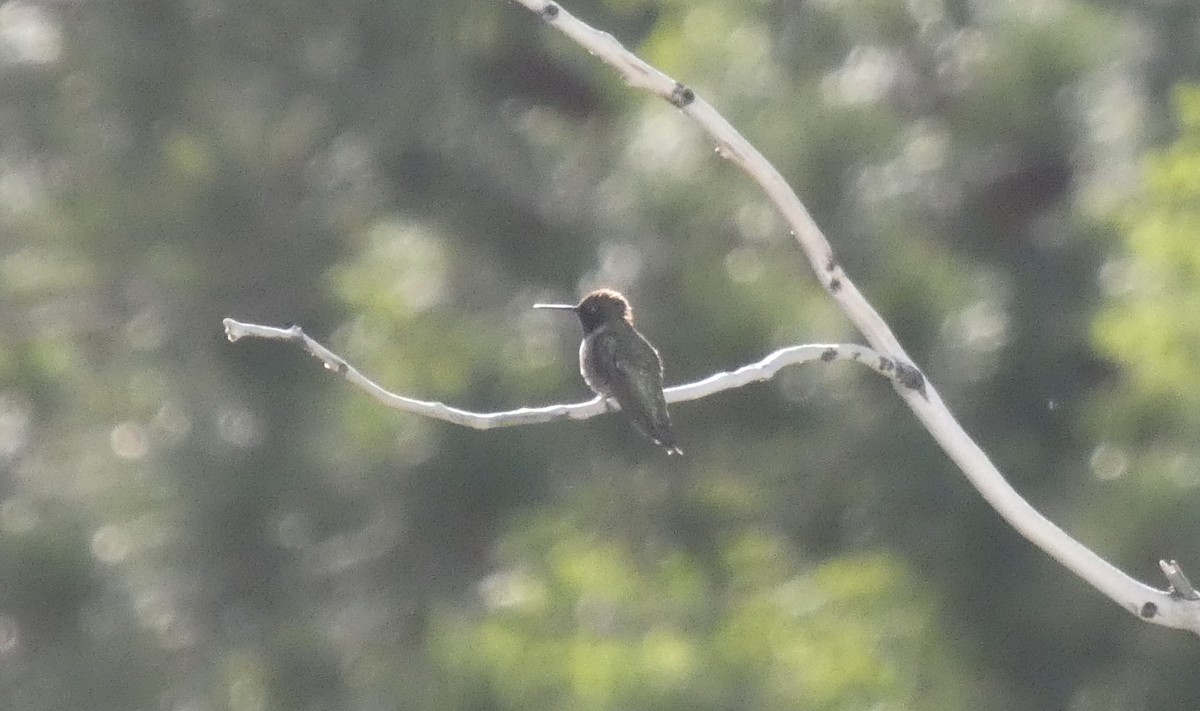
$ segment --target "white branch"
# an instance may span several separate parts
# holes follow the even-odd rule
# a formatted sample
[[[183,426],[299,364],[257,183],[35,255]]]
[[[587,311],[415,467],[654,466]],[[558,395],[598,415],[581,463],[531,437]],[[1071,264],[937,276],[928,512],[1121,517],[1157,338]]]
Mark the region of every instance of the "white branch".
[[[618,71],[631,86],[651,92],[673,104],[699,124],[716,143],[719,154],[738,165],[759,184],[784,216],[824,288],[838,303],[875,349],[919,378],[918,372],[888,326],[843,272],[826,238],[780,173],[708,103],[695,95],[693,91],[632,54],[608,33],[598,31],[566,12],[556,3],[543,0],[516,0]],[[1171,590],[1159,590],[1140,583],[1095,554],[1035,510],[1007,482],[986,455],[957,422],[931,384],[917,391],[899,378],[892,379],[898,392],[946,453],[957,464],[985,499],[1022,535],[1131,613],[1154,623],[1200,633],[1200,605],[1178,589],[1178,580],[1186,580],[1176,566],[1165,564],[1178,573]]]
[[[609,407],[597,397],[585,402],[489,413],[476,413],[452,407],[439,402],[424,401],[392,393],[366,377],[340,357],[305,334],[298,325],[286,329],[241,322],[226,317],[223,321],[227,338],[232,342],[244,337],[254,337],[295,342],[321,361],[327,369],[337,373],[387,407],[481,430],[501,427],[532,424],[564,419],[580,421],[620,407],[613,401]],[[808,344],[779,349],[759,361],[730,372],[718,373],[694,383],[666,388],[664,392],[668,403],[694,400],[759,381],[769,380],[785,366],[814,361],[830,362],[840,360],[858,362],[891,379],[909,381],[911,387],[922,389],[919,374],[896,365],[893,361],[864,346],[849,344]]]

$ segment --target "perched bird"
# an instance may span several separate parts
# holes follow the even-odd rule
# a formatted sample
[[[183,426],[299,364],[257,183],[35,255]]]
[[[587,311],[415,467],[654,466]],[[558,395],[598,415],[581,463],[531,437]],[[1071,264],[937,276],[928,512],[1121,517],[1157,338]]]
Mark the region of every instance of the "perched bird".
[[[615,290],[601,289],[588,294],[578,305],[538,304],[533,308],[571,310],[579,317],[584,335],[580,348],[580,372],[586,384],[602,398],[614,400],[628,417],[636,429],[664,448],[668,454],[683,454],[675,440],[663,391],[663,363],[656,349],[634,328],[631,309],[626,299]]]

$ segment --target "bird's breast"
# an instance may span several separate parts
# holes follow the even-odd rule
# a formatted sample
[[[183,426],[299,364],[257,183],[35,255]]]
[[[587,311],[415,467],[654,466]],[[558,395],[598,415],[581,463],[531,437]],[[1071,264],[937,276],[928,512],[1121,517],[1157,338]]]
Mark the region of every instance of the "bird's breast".
[[[612,394],[608,378],[604,374],[602,365],[596,362],[593,336],[587,336],[581,343],[579,352],[580,370],[582,377],[589,388],[599,395],[610,398]]]

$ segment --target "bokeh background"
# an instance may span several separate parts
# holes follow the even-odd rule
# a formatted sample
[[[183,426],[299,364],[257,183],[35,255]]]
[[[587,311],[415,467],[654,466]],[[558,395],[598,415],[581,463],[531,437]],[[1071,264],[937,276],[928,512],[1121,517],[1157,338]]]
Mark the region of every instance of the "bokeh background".
[[[821,291],[773,208],[676,109],[625,87],[614,73],[518,5],[502,1],[6,0],[0,13],[0,708],[178,711],[375,710],[1194,709],[1200,706],[1200,639],[1138,621],[1016,536],[951,466],[880,377],[847,364],[797,366],[772,381],[674,408],[684,459],[668,459],[616,416],[480,433],[384,409],[287,343],[223,340],[222,317],[304,327],[392,390],[484,411],[583,399],[572,319],[528,309],[537,300],[571,300],[598,284],[625,290],[676,384],[740,365],[786,344],[858,339]],[[1016,488],[1073,535],[1130,573],[1159,586],[1158,558],[1175,557],[1200,576],[1200,7],[1192,0],[660,0],[578,0],[567,5],[709,99],[773,160],[814,212],[845,266]]]

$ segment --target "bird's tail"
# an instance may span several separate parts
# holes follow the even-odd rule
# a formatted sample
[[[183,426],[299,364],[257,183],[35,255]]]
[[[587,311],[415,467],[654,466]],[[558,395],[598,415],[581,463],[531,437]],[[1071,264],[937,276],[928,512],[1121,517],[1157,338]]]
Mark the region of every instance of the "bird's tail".
[[[682,456],[683,452],[676,442],[673,433],[669,430],[663,430],[650,436],[654,442],[665,449],[668,455],[675,455]]]

